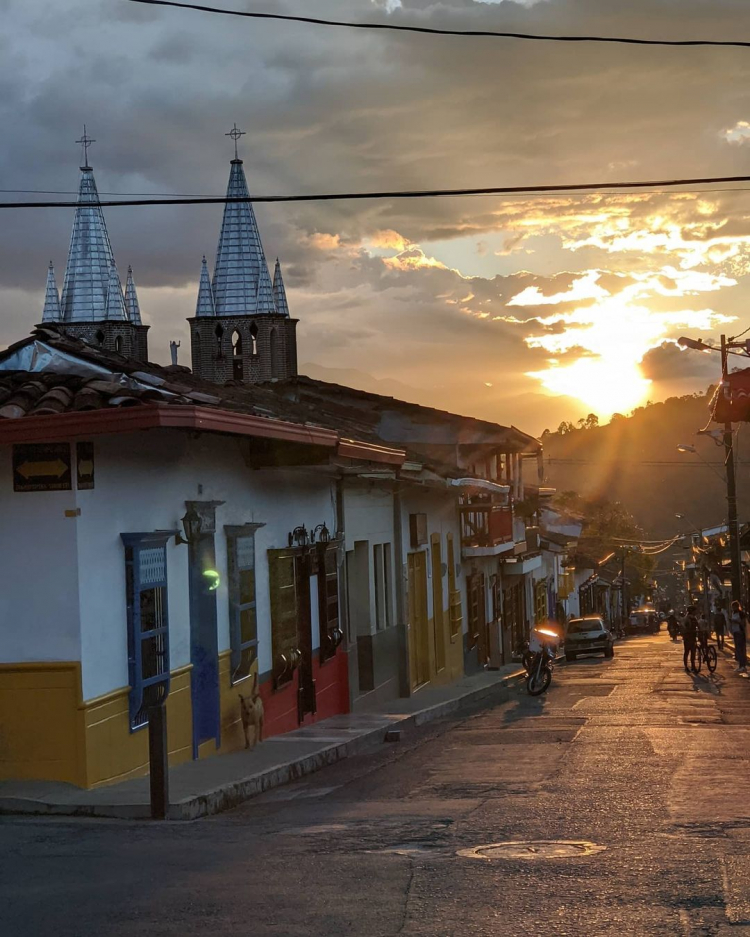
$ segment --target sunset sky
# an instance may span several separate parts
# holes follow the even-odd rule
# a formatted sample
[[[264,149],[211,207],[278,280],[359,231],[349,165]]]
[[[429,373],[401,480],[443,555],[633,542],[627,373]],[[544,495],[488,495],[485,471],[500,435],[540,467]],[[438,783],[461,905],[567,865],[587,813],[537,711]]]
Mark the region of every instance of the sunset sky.
[[[77,188],[81,125],[97,140],[90,153],[100,193],[224,194],[233,149],[225,134],[235,121],[247,133],[240,145],[251,192],[269,194],[567,183],[750,173],[750,50],[574,45],[371,33],[245,20],[136,5],[122,0],[0,0],[5,25],[0,39],[0,161],[3,189],[72,192]],[[673,342],[678,335],[736,334],[750,324],[750,193],[738,187],[671,193],[289,204],[256,208],[267,259],[282,258],[292,315],[298,317],[301,370],[539,432],[592,411],[604,418],[652,399],[704,389],[717,376],[715,357],[680,351]],[[679,38],[750,39],[747,0],[541,0],[534,2],[455,0],[315,0],[315,15],[461,28]],[[214,257],[221,218],[221,207],[111,208],[105,213],[120,273],[133,264],[153,359],[167,362],[169,339],[182,340],[181,362],[188,362],[186,318],[194,313],[201,256]],[[40,318],[47,265],[52,258],[61,287],[73,211],[4,212],[0,232],[0,346],[22,338]],[[310,14],[310,0],[255,4],[222,0],[222,6]]]

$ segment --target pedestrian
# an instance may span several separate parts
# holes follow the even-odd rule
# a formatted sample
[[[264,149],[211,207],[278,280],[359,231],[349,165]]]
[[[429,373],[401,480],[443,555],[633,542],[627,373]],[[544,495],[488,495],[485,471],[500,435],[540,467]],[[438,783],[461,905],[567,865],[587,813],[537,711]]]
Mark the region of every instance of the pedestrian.
[[[704,611],[701,611],[698,617],[697,635],[702,650],[705,654],[707,651],[709,638],[711,629],[711,625]]]
[[[689,606],[682,626],[683,648],[684,646],[683,663],[686,672],[690,672],[697,673],[695,663],[697,631],[698,621],[696,615],[696,610],[695,606]],[[691,663],[691,667],[688,669],[688,655],[690,655]]]
[[[737,663],[737,668],[738,673],[747,673],[747,616],[741,606],[740,602],[735,600],[731,604],[730,626],[735,646],[735,656]]]
[[[726,624],[726,615],[718,604],[715,608],[713,618],[713,626],[716,636],[718,649],[723,650],[725,638]]]

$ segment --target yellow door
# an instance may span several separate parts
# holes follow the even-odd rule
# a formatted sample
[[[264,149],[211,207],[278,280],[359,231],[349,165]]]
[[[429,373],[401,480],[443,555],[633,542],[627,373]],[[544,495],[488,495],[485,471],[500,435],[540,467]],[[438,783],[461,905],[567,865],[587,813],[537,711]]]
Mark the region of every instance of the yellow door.
[[[427,579],[426,554],[423,552],[409,553],[407,557],[408,579],[408,599],[410,639],[411,684],[413,689],[429,681],[429,645],[427,607]]]
[[[442,565],[440,535],[436,533],[431,535],[432,586],[433,608],[433,632],[435,671],[439,672],[445,668],[446,658],[446,640],[444,630],[444,621],[442,575]]]

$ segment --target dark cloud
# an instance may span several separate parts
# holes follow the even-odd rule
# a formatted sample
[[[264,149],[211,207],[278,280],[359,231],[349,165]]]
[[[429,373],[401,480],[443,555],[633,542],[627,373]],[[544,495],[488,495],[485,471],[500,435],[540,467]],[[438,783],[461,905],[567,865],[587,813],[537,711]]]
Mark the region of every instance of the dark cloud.
[[[244,21],[110,0],[62,0],[44,7],[14,0],[4,3],[4,27],[0,42],[0,174],[3,189],[76,190],[79,155],[74,142],[84,121],[97,141],[91,155],[101,192],[224,193],[231,149],[224,134],[235,121],[249,133],[241,142],[251,192],[273,193],[535,183],[740,173],[746,170],[746,149],[726,142],[720,133],[750,116],[750,58],[729,50],[654,49],[589,45],[572,47],[485,39],[440,39]],[[680,282],[661,268],[689,260],[690,243],[707,252],[722,239],[750,236],[750,204],[735,192],[713,195],[507,199],[453,199],[256,206],[266,253],[281,256],[306,358],[335,367],[344,348],[349,364],[396,377],[418,370],[422,387],[468,386],[478,373],[502,374],[503,393],[529,391],[524,372],[542,366],[545,353],[525,346],[526,328],[494,318],[499,315],[527,316],[525,308],[503,308],[510,299],[531,285],[547,298],[573,288],[576,264],[600,270],[599,285],[614,295],[634,285],[633,273],[658,275],[665,290]],[[346,17],[521,31],[729,37],[747,32],[747,10],[736,0],[633,0],[626,4],[604,4],[599,0],[481,3],[470,0],[406,0],[392,13],[368,0],[348,0]],[[121,270],[133,263],[156,345],[184,332],[184,318],[193,312],[201,256],[213,257],[221,218],[219,207],[108,209],[109,231]],[[73,212],[56,210],[3,214],[0,229],[0,343],[15,340],[41,307],[47,261],[53,258],[61,281]],[[419,262],[420,243],[497,239],[481,258],[498,266],[479,278],[428,265],[406,270],[367,253],[361,244],[383,229],[395,230],[409,245],[402,260]],[[750,263],[740,242],[731,256],[714,256],[706,268],[742,279]],[[720,291],[700,294],[689,308],[737,306]],[[341,16],[341,0],[317,0],[316,14]],[[599,219],[613,211],[631,227],[601,231]],[[617,241],[627,232],[672,236],[624,245]],[[547,305],[547,315],[592,305],[584,300]],[[685,308],[685,300],[651,296],[658,309]],[[336,236],[339,244],[324,250],[314,244],[313,234]],[[645,367],[658,372],[662,359],[653,351]],[[299,13],[298,2],[279,6]]]
[[[718,355],[697,352],[683,349],[672,342],[664,343],[648,352],[643,359],[641,366],[644,377],[657,382],[675,382],[693,378],[703,386],[717,377]]]

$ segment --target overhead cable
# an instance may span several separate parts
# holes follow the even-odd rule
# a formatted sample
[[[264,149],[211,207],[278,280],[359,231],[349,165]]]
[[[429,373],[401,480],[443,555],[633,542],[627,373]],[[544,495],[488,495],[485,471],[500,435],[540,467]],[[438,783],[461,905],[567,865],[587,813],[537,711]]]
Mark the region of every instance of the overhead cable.
[[[291,22],[330,27],[397,32],[404,32],[443,36],[499,38],[533,41],[568,43],[600,43],[654,46],[689,47],[701,46],[750,48],[750,41],[736,40],[712,40],[702,39],[676,40],[590,35],[554,35],[526,33],[511,31],[454,29],[390,23],[356,22],[334,20],[300,15],[235,10],[169,0],[127,0],[133,2],[156,6],[169,7],[228,16]]]
[[[103,207],[162,205],[187,205],[241,203],[280,203],[326,201],[400,199],[473,196],[498,196],[514,194],[555,193],[618,189],[629,190],[674,188],[687,185],[750,182],[750,174],[739,176],[690,178],[665,180],[533,185],[419,190],[404,190],[286,195],[226,196],[202,197],[127,198],[116,200],[100,200],[99,204]],[[78,201],[66,200],[62,201],[0,202],[0,209],[34,208],[78,208]]]

